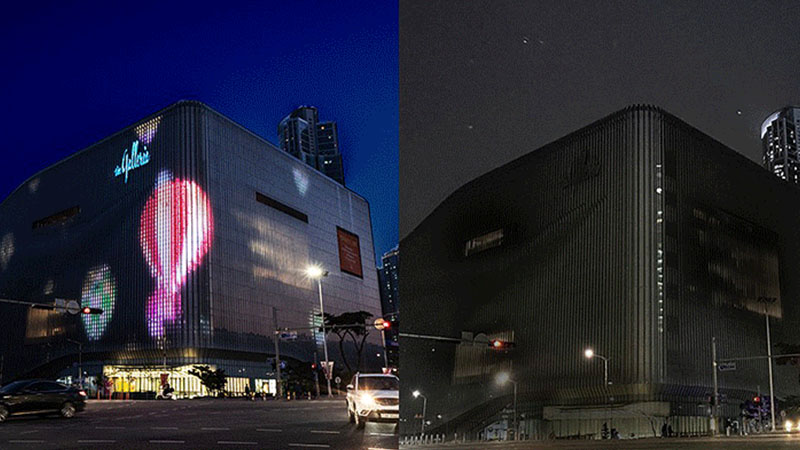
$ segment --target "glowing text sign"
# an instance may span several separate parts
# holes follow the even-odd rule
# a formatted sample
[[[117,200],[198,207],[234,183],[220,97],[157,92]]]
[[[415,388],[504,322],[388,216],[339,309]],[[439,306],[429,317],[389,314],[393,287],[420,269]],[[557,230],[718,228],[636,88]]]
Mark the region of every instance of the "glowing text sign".
[[[127,183],[128,178],[128,174],[130,171],[145,165],[149,162],[150,158],[149,153],[147,150],[147,145],[143,146],[143,152],[140,153],[138,149],[139,145],[139,140],[133,142],[130,155],[128,155],[128,149],[125,150],[123,154],[121,164],[116,167],[114,171],[115,178],[124,174],[125,178],[125,183]]]

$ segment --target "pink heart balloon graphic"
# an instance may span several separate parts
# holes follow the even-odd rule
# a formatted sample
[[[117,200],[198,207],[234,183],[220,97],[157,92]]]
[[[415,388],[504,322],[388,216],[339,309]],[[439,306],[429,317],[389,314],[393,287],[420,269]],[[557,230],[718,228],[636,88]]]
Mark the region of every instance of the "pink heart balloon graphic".
[[[147,310],[147,321],[149,333],[153,337],[164,337],[166,323],[173,322],[180,317],[182,309],[181,288],[186,281],[188,274],[196,268],[210,247],[213,228],[211,205],[206,195],[198,185],[191,181],[173,178],[169,172],[165,171],[159,174],[155,188],[146,202],[140,218],[140,242],[151,273],[156,281],[156,289],[148,299]]]

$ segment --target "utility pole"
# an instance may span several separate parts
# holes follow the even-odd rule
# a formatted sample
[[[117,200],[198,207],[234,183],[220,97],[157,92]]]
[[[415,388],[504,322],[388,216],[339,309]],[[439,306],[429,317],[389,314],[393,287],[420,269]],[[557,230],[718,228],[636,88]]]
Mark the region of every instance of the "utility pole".
[[[281,366],[280,356],[279,351],[279,346],[280,332],[278,329],[277,308],[273,306],[273,321],[275,332],[273,337],[275,350],[276,380],[277,398],[282,398]]]
[[[314,352],[314,376],[316,391],[316,398],[320,400],[320,386],[318,376],[318,371],[317,369],[318,365],[318,361],[317,352]]]

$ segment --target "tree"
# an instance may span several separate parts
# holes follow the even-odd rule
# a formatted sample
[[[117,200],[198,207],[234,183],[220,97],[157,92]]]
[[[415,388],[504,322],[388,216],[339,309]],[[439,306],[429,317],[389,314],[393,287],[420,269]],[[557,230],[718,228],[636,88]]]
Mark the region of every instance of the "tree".
[[[224,371],[224,369],[212,369],[207,365],[195,365],[188,373],[199,378],[203,387],[204,385],[211,395],[221,396],[225,389],[227,381],[227,376]]]
[[[353,368],[349,362],[344,351],[344,344],[346,339],[350,338],[356,349],[357,356],[356,367],[356,371],[361,371],[362,354],[366,339],[369,334],[370,324],[370,319],[374,316],[370,313],[365,311],[359,311],[355,312],[346,312],[339,315],[333,315],[326,313],[324,318],[326,331],[335,333],[339,338],[339,351],[343,361],[349,372],[353,372]]]

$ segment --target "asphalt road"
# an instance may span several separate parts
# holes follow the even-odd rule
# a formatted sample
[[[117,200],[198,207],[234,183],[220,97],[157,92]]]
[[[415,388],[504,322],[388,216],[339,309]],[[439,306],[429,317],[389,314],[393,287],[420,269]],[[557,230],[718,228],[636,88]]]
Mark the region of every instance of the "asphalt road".
[[[641,439],[609,441],[595,440],[591,441],[561,440],[544,442],[538,441],[531,441],[518,443],[504,442],[487,442],[467,444],[455,444],[451,443],[434,445],[404,445],[399,448],[406,450],[471,450],[475,449],[488,450],[504,450],[589,449],[615,449],[646,450],[679,449],[703,450],[707,449],[718,450],[762,449],[795,449],[800,448],[800,434],[778,434],[774,435],[757,435],[745,437],[689,438],[651,439]]]
[[[0,449],[177,449],[344,449],[398,449],[396,423],[367,423],[364,429],[358,430],[348,422],[344,400],[290,401],[250,401],[238,399],[212,400],[138,401],[90,401],[85,411],[71,418],[25,416],[13,417],[0,426]]]

